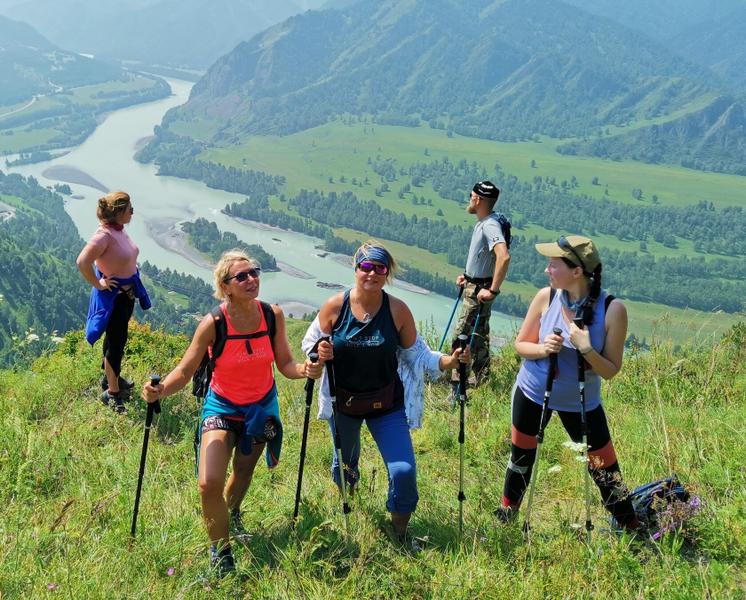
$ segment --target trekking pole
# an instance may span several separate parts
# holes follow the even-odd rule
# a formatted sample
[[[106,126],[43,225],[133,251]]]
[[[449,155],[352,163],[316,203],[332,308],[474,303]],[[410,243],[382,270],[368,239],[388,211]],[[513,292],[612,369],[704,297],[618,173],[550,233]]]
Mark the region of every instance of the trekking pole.
[[[464,289],[463,285],[459,287],[459,291],[451,313],[444,332],[438,348],[439,353],[442,349],[444,344],[454,316],[459,303],[462,297]]]
[[[463,503],[466,499],[463,489],[464,475],[464,457],[465,435],[465,419],[466,391],[466,383],[467,379],[465,363],[459,362],[459,400],[460,412],[459,435],[458,440],[460,448],[459,483],[459,491],[458,495],[459,507],[459,535],[462,536],[463,524]],[[464,334],[460,334],[457,342],[462,351],[466,349],[468,337]]]
[[[474,339],[481,316],[481,305],[475,319],[474,324],[471,335],[469,339],[469,348],[472,349],[473,347]]]
[[[469,348],[473,350],[474,339],[481,316],[482,307],[480,302],[477,301],[478,312],[474,322],[471,335],[469,339]],[[483,288],[477,287],[476,293],[478,297],[478,292]],[[489,342],[488,345],[489,348]]]
[[[314,379],[308,377],[304,388],[306,393],[305,400],[306,407],[305,410],[300,459],[297,483],[293,517],[290,528],[294,529],[297,520],[301,498],[302,481],[303,477],[304,463],[306,455],[308,430],[309,426],[310,414],[314,384]],[[309,359],[315,364],[318,360],[318,354],[314,352],[309,354]]]
[[[585,517],[586,543],[590,543],[590,533],[593,528],[590,511],[590,478],[588,452],[588,429],[586,417],[585,390],[585,359],[579,350],[576,350],[578,365],[578,375],[581,415],[581,432],[585,464],[584,484],[585,504]],[[578,328],[583,329],[584,325],[582,317],[576,316],[573,320]]]
[[[346,530],[349,534],[349,522],[348,515],[351,511],[348,503],[346,483],[344,473],[341,438],[337,424],[338,412],[337,408],[336,389],[334,373],[333,361],[327,361],[326,363],[329,391],[332,401],[333,427],[335,451],[337,459],[340,481],[340,488],[342,493],[343,509]]]
[[[538,476],[538,470],[540,451],[543,442],[545,429],[547,424],[546,420],[546,414],[553,386],[554,379],[556,375],[558,356],[557,352],[549,355],[550,366],[548,370],[542,406],[539,428],[536,438],[537,442],[536,453],[530,481],[528,498],[525,516],[523,526],[523,531],[526,542],[530,543],[529,533],[530,527],[530,519],[536,480]],[[562,330],[558,328],[554,328],[552,332],[556,335],[561,335]]]
[[[154,414],[160,414],[161,409],[159,400],[152,403],[148,403],[144,431],[144,437],[140,461],[136,494],[131,527],[131,536],[135,537],[143,479],[145,470],[150,429],[153,421]],[[156,388],[160,383],[160,376],[153,374],[151,377],[151,386]]]

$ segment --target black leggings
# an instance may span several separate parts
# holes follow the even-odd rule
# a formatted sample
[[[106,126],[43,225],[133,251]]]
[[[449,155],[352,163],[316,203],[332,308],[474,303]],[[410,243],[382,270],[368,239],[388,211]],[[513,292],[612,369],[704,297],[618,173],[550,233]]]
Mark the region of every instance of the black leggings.
[[[588,431],[588,469],[601,494],[604,506],[616,519],[622,525],[633,523],[636,519],[627,488],[624,484],[611,439],[603,407],[600,405],[596,408],[586,412]],[[503,505],[518,508],[529,483],[536,455],[537,437],[542,406],[530,400],[516,385],[512,407],[511,457],[505,476],[503,496]],[[573,442],[582,443],[580,412],[557,411],[563,425]],[[544,419],[548,422],[553,412],[548,409]]]
[[[132,315],[134,307],[134,298],[130,298],[129,294],[125,292],[121,292],[115,298],[113,310],[107,325],[103,345],[103,356],[108,361],[117,377],[121,371],[121,364],[124,353],[125,346],[128,338],[128,323]]]

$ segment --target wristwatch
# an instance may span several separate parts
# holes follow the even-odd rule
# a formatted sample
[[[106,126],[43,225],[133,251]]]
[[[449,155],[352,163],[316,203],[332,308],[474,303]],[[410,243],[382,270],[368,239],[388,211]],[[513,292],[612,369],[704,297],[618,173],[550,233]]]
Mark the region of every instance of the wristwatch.
[[[500,290],[494,290],[490,288],[488,290],[492,295],[496,297],[497,296],[500,294]]]

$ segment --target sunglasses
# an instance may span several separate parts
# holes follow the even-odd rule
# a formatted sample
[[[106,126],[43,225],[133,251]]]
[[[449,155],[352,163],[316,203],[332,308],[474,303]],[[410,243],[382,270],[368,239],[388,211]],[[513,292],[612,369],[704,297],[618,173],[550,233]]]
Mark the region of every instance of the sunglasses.
[[[242,282],[246,281],[250,277],[255,278],[259,278],[261,274],[261,270],[260,266],[255,268],[252,268],[246,271],[242,271],[238,273],[233,276],[225,278],[223,281],[225,284],[234,279],[238,282]]]
[[[557,242],[558,246],[563,250],[571,252],[577,260],[580,266],[584,272],[587,272],[586,266],[575,249],[573,247],[566,238],[565,236],[560,236]]]
[[[367,261],[361,261],[355,267],[365,273],[375,272],[376,275],[387,275],[389,271],[389,267],[388,266]]]

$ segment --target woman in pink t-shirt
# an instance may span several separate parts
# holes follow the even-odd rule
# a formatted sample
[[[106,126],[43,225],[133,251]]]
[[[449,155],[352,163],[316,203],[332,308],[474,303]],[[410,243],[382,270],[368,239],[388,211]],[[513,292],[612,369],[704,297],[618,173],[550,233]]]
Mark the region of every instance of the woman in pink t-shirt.
[[[84,279],[98,290],[115,290],[118,286],[117,279],[129,278],[137,273],[137,258],[139,250],[123,228],[131,221],[134,210],[128,193],[119,191],[109,193],[98,200],[97,215],[101,224],[76,259],[77,265]],[[120,396],[121,392],[131,390],[133,384],[120,376],[122,359],[128,335],[128,323],[134,309],[134,296],[130,286],[121,286],[107,324],[103,345],[103,367],[105,374],[101,384],[104,390],[100,401],[120,412],[124,412],[124,405]]]

